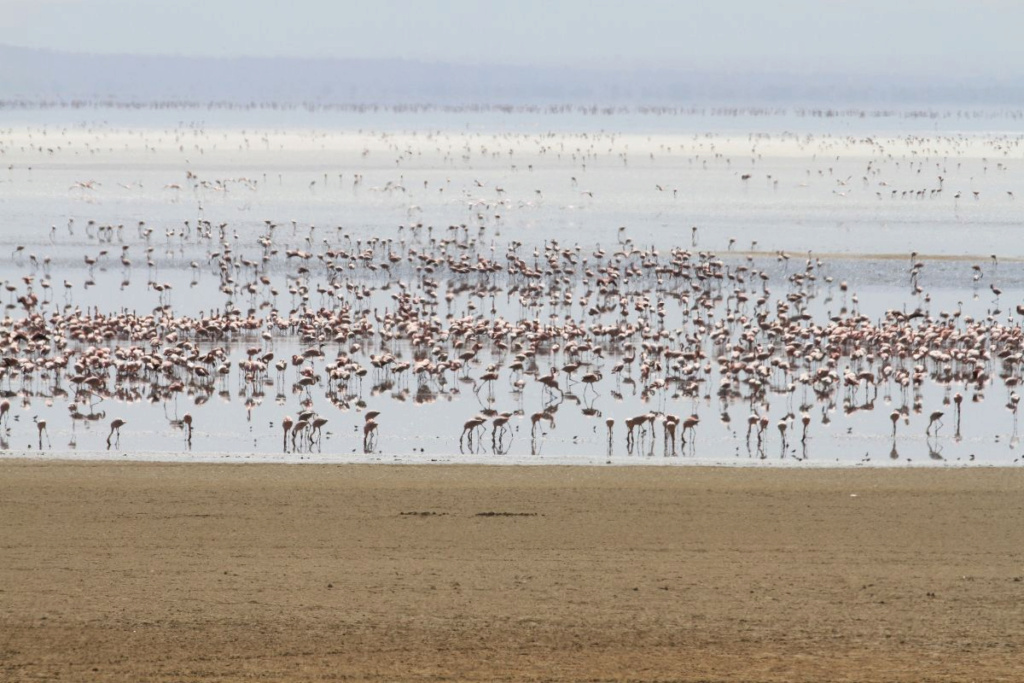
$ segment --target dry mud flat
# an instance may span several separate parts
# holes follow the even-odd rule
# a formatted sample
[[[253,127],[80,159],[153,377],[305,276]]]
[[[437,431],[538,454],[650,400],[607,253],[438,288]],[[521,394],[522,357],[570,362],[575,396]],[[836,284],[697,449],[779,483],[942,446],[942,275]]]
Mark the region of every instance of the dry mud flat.
[[[820,680],[1024,680],[1024,471],[1003,469],[787,470],[761,469],[215,465],[2,461],[0,465],[0,680],[210,681],[245,680],[656,680],[765,681]]]

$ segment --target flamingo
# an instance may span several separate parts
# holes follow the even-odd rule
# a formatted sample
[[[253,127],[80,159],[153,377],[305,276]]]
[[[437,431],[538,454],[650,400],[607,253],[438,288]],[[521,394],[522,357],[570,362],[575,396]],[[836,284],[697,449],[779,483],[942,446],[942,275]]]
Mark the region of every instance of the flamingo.
[[[51,446],[47,428],[47,424],[46,420],[36,420],[37,427],[39,439],[39,448],[42,449],[42,442],[43,434],[46,433],[47,443],[48,447]]]
[[[551,427],[554,427],[554,420],[551,414],[544,412],[539,412],[531,415],[531,438],[535,438],[535,432],[537,424],[542,420],[548,420]]]
[[[376,437],[378,425],[376,421],[372,419],[367,419],[364,425],[364,444],[363,442],[364,452],[370,452],[370,447],[371,439]]]
[[[497,448],[495,444],[496,436],[500,433],[501,436],[497,439],[497,443],[501,443],[506,429],[506,425],[513,414],[505,412],[500,414],[494,418],[492,426],[492,447]]]
[[[691,435],[691,439],[695,437],[695,427],[699,424],[700,420],[696,413],[687,418],[683,422],[683,438],[685,442],[685,435],[686,431],[690,431]]]
[[[120,428],[126,424],[126,421],[120,418],[115,418],[110,425],[110,432],[107,438],[107,446],[110,447],[111,443],[111,439],[116,432],[117,435],[117,443],[119,443],[120,433]]]
[[[305,432],[309,426],[309,421],[301,418],[293,424],[292,433],[292,445],[294,450],[296,447],[296,440],[301,434],[305,441]]]
[[[954,396],[956,427],[956,432],[958,436],[960,433],[961,411],[961,406],[963,399],[961,392],[957,392]]]
[[[665,433],[665,447],[667,451],[670,443],[671,445],[671,450],[674,455],[676,442],[675,438],[677,425],[678,425],[680,420],[678,416],[672,415],[665,415],[663,428]],[[685,445],[685,427],[683,439]]]
[[[322,436],[322,427],[327,424],[328,420],[329,419],[318,416],[312,419],[311,426],[311,432],[318,435],[318,441]]]
[[[293,419],[289,416],[285,416],[282,421],[282,425],[284,442],[284,450],[287,451],[287,443],[288,435],[294,424]]]
[[[472,436],[475,430],[486,422],[487,418],[481,415],[477,415],[464,423],[464,427],[460,437],[460,450],[462,447],[463,440],[467,433],[469,434],[469,444],[472,449]]]

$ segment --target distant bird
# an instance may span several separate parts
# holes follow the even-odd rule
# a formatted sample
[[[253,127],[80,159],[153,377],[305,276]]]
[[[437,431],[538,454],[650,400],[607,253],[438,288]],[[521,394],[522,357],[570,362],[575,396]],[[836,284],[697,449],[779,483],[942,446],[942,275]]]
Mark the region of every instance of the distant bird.
[[[39,448],[42,449],[42,440],[44,432],[46,433],[47,445],[50,446],[50,442],[47,428],[47,424],[46,420],[36,420],[37,427],[39,439]]]
[[[287,450],[287,443],[288,435],[294,424],[293,420],[290,416],[285,416],[282,422],[284,450]]]
[[[685,442],[685,435],[688,430],[691,434],[691,438],[695,438],[695,427],[699,424],[700,420],[696,413],[687,418],[682,422],[683,426],[682,437]]]
[[[111,423],[111,427],[110,432],[107,439],[107,446],[109,447],[111,444],[111,439],[116,432],[117,435],[117,442],[119,442],[120,434],[120,428],[126,424],[125,420],[119,418],[115,418]]]
[[[958,436],[960,432],[961,410],[961,406],[963,401],[963,395],[958,391],[953,398],[955,406],[956,430]]]
[[[312,433],[318,434],[318,437],[322,437],[322,427],[327,424],[328,420],[327,418],[319,417],[314,417],[311,423]]]
[[[364,444],[363,442],[364,452],[370,452],[372,439],[376,436],[378,424],[372,419],[367,419],[364,426]]]
[[[307,436],[305,432],[309,425],[308,420],[304,419],[300,418],[294,425],[292,431],[292,445],[294,450],[296,447],[296,441],[300,434],[303,436],[304,442]]]
[[[749,443],[751,432],[754,427],[758,425],[760,418],[756,413],[752,413],[747,419],[747,424],[748,428],[746,434],[746,438]]]
[[[536,432],[537,424],[543,420],[548,420],[550,425],[554,426],[554,419],[551,414],[544,412],[539,412],[531,414],[531,438],[535,438]]]
[[[995,296],[994,302],[998,305],[998,301],[1001,294],[1002,294],[1002,290],[990,283],[990,289]]]
[[[494,418],[492,426],[492,447],[497,448],[496,443],[501,443],[507,428],[507,424],[513,413],[506,413],[508,412],[500,414]]]
[[[942,424],[941,419],[945,412],[939,411],[933,411],[930,416],[930,420],[928,426],[926,430],[926,434],[930,433],[933,425],[935,425],[935,433],[937,436],[938,430]]]
[[[676,435],[676,430],[681,418],[677,416],[669,414],[664,416],[663,426],[665,435],[665,446],[667,452],[670,449],[673,455],[675,451]],[[683,441],[685,445],[685,429],[684,431]]]

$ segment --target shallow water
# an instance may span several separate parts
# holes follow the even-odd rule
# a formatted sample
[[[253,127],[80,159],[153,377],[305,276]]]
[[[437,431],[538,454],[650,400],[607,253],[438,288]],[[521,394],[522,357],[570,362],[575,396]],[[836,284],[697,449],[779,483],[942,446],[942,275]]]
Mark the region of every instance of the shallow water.
[[[540,133],[551,120],[518,118],[467,128],[456,113],[418,131],[376,124],[371,114],[332,128],[330,119],[238,124],[211,116],[200,125],[58,122],[0,130],[0,212],[7,253],[0,256],[10,319],[26,316],[17,299],[31,292],[40,299],[36,311],[153,312],[158,306],[191,317],[234,309],[263,321],[272,314],[346,305],[375,328],[373,335],[323,343],[324,358],[305,361],[319,379],[308,391],[297,386],[296,365],[246,381],[236,365],[251,347],[284,360],[320,344],[264,326],[219,340],[195,339],[198,353],[223,348],[232,371],[225,377],[199,382],[189,373],[118,380],[110,367],[104,388],[87,395],[53,373],[7,373],[1,386],[13,407],[4,445],[8,454],[103,455],[275,460],[364,461],[838,464],[1012,464],[1021,458],[1012,393],[999,375],[1018,376],[992,361],[987,384],[945,377],[940,363],[930,365],[916,392],[887,381],[834,391],[826,400],[793,378],[774,373],[763,393],[721,396],[720,349],[704,339],[701,362],[677,383],[668,369],[642,380],[638,361],[616,377],[609,371],[623,353],[621,344],[605,344],[603,357],[538,348],[535,375],[509,370],[513,352],[485,344],[466,368],[431,377],[372,369],[367,356],[387,352],[411,364],[427,354],[401,339],[381,340],[379,318],[394,310],[397,292],[425,295],[424,279],[439,279],[438,319],[475,317],[607,324],[623,318],[620,308],[589,317],[586,312],[599,298],[581,268],[565,283],[552,276],[536,306],[522,304],[514,276],[416,272],[410,252],[440,253],[431,240],[452,239],[447,251],[506,264],[509,247],[533,268],[553,241],[595,266],[595,250],[656,249],[665,261],[674,247],[690,251],[693,263],[721,262],[722,273],[747,273],[743,286],[729,280],[706,288],[709,321],[755,315],[755,302],[740,305],[728,295],[741,287],[775,314],[778,302],[796,293],[813,323],[860,313],[877,324],[888,310],[954,313],[960,330],[968,316],[1016,327],[1024,286],[1016,194],[1024,191],[1019,137],[997,132],[1007,121],[963,131],[958,120],[928,121],[928,130],[908,130],[908,121],[839,122],[831,135],[818,120],[756,121],[744,133],[734,118],[686,120],[681,133],[609,117],[607,131]],[[667,347],[682,350],[697,328],[694,289],[685,305],[677,298],[691,283],[647,274],[617,294],[664,302],[664,319],[630,310],[625,320],[665,326]],[[650,412],[701,417],[686,443],[667,444],[663,420],[627,448],[625,419]],[[591,388],[558,375],[564,396],[544,389],[537,378],[576,359],[605,376]],[[282,439],[281,420],[307,407],[328,420],[319,439]],[[366,376],[329,387],[323,369],[341,351],[364,366]],[[467,444],[462,424],[482,411],[510,412],[507,432],[492,432],[491,422]],[[363,251],[374,236],[382,240],[371,259],[335,258],[337,296],[321,293],[332,277],[319,253]],[[377,438],[364,453],[363,414],[380,410]],[[764,435],[745,437],[751,411],[770,419]],[[937,436],[925,436],[929,413],[946,412]],[[123,338],[103,344],[153,350],[149,340]],[[105,442],[114,416],[128,421],[120,438]],[[384,263],[388,251],[399,257],[390,273],[366,266]],[[196,430],[189,444],[181,418],[192,414]],[[544,419],[533,430],[530,416],[546,409],[557,426]],[[479,379],[493,363],[500,377],[489,385]],[[958,430],[951,397],[964,396]],[[902,410],[894,440],[889,414]],[[648,390],[657,378],[670,378],[665,389]],[[816,277],[810,284],[791,281],[804,272]],[[812,418],[803,442],[800,416]],[[180,392],[166,391],[173,379],[183,380]],[[615,419],[610,449],[606,419]],[[567,293],[572,306],[551,303]],[[861,363],[843,357],[838,369]],[[90,343],[71,343],[81,355]],[[924,263],[912,282],[910,267]],[[287,257],[297,249],[314,257]]]

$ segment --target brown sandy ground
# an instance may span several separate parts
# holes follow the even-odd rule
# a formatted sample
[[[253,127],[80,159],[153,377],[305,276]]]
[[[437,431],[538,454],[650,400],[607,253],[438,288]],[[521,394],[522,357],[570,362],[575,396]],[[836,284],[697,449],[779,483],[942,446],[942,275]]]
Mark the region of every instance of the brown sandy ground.
[[[205,681],[438,680],[637,681],[1024,681],[1024,471],[1001,469],[939,470],[784,470],[684,468],[423,467],[64,463],[0,460],[0,680]]]

